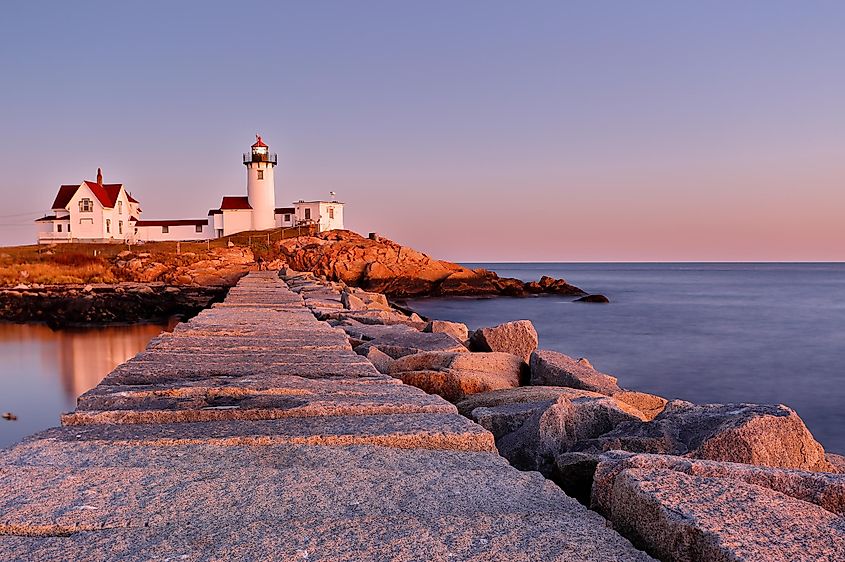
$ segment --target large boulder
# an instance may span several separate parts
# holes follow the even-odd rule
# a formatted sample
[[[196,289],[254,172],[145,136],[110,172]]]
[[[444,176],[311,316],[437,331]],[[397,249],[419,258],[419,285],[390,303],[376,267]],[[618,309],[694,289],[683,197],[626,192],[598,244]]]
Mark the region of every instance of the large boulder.
[[[341,293],[340,298],[342,306],[346,309],[353,310],[367,310],[367,305],[362,298],[345,291]]]
[[[430,394],[437,394],[449,401],[456,402],[471,394],[505,388],[511,388],[519,385],[519,378],[506,373],[477,371],[458,369],[444,369],[440,370],[429,370],[403,371],[392,375],[405,383],[421,389]]]
[[[615,399],[634,407],[645,415],[647,421],[653,419],[663,411],[669,400],[659,396],[641,392],[623,390],[612,394]]]
[[[437,334],[425,333],[404,324],[366,324],[348,319],[337,325],[355,342],[355,351],[362,355],[366,355],[373,347],[395,359],[409,355],[430,351],[436,351],[454,353],[467,353],[467,347],[447,334]]]
[[[601,394],[563,387],[547,386],[521,386],[517,388],[499,390],[470,396],[455,405],[463,416],[470,416],[475,409],[483,407],[488,409],[515,404],[539,404],[547,406],[552,404],[561,396],[571,399],[585,397],[601,397]]]
[[[467,326],[463,323],[438,320],[435,320],[428,322],[423,331],[433,333],[445,333],[450,335],[463,342],[467,341],[469,337]]]
[[[470,338],[470,350],[486,352],[494,351],[510,353],[522,358],[527,362],[538,345],[538,335],[530,320],[521,320],[504,323],[497,326],[477,329]]]
[[[632,421],[621,425],[600,437],[579,443],[575,450],[586,452],[600,452],[612,450],[679,455],[695,458],[817,471],[836,471],[825,458],[824,449],[815,439],[795,412],[784,405],[732,404],[715,404],[699,405],[677,400],[669,402],[661,414],[649,422]]]
[[[565,396],[558,397],[556,401],[545,408],[535,412],[516,430],[501,437],[497,442],[498,451],[515,466],[523,470],[538,470],[548,476],[552,473],[556,456],[569,451],[579,442],[597,437],[610,431],[621,424],[638,422],[644,419],[643,414],[634,408],[613,398],[602,395],[569,398]]]
[[[600,488],[604,499],[602,510],[616,530],[657,558],[664,560],[696,560],[837,561],[845,556],[845,528],[841,517],[819,506],[765,487],[737,480],[691,475],[672,470],[640,468],[629,468],[615,474],[612,478],[596,479],[595,487]]]
[[[384,353],[395,359],[409,355],[430,351],[468,353],[467,349],[463,344],[447,334],[441,333],[427,333],[411,330],[412,331],[387,333],[364,343],[354,349],[361,355],[366,355],[370,347],[375,347]]]
[[[475,393],[517,387],[526,375],[526,365],[520,358],[506,353],[427,352],[408,355],[399,358],[390,365],[389,374],[408,384],[419,387],[429,393],[439,395],[451,401],[456,401]]]
[[[521,387],[498,390],[469,396],[457,403],[459,412],[486,428],[493,434],[497,441],[507,435],[520,429],[525,422],[548,409],[561,397],[571,401],[576,400],[576,406],[581,405],[576,399],[584,398],[593,399],[606,399],[607,397],[598,393],[565,387],[521,386]],[[626,403],[616,403],[615,407],[636,415],[637,419],[647,419],[646,415],[631,408]],[[531,431],[532,435],[538,429],[535,427]],[[523,451],[520,455],[530,454]],[[532,438],[531,443],[537,443]]]
[[[510,354],[493,352],[487,353],[469,353],[463,352],[428,352],[405,356],[400,358],[391,365],[390,374],[394,375],[402,372],[420,370],[437,370],[454,369],[503,374],[519,383],[527,372],[527,365],[519,358]]]
[[[845,476],[842,475],[726,462],[692,459],[666,455],[636,454],[614,451],[600,456],[594,474],[594,488],[591,500],[592,507],[601,513],[609,513],[611,500],[612,481],[621,471],[632,469],[663,470],[681,472],[692,476],[735,480],[767,488],[821,507],[835,514],[845,515]]]
[[[391,366],[394,361],[395,360],[375,347],[370,347],[367,351],[366,357],[381,374],[388,374]]]
[[[419,331],[412,327],[404,324],[375,324],[363,323],[356,320],[348,319],[339,322],[336,326],[344,331],[351,338],[362,341],[367,341],[386,336],[400,336],[406,334],[412,334]]]
[[[529,419],[536,414],[541,413],[552,405],[562,396],[570,399],[586,397],[603,398],[600,394],[561,387],[540,387],[522,386],[515,388],[511,388],[471,395],[456,404],[460,413],[470,418],[491,432],[497,440],[506,435],[517,430]]]
[[[369,292],[352,287],[346,287],[341,294],[341,301],[346,309],[357,310],[375,310],[390,311],[392,310],[386,297],[382,294]]]
[[[530,385],[562,386],[592,391],[607,395],[612,395],[622,391],[618,385],[615,377],[596,371],[588,361],[575,359],[562,353],[548,350],[537,350],[530,355]]]

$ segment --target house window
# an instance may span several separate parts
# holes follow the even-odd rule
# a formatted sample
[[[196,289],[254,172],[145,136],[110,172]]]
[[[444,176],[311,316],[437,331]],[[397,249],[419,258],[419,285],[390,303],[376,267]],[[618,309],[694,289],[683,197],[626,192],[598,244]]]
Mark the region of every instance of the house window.
[[[67,226],[67,232],[70,232],[71,230],[70,222]]]
[[[304,210],[304,214],[305,220],[310,220],[311,218],[311,209],[309,208],[307,208]]]
[[[328,211],[329,219],[334,219],[334,208],[329,208]]]
[[[93,225],[93,219],[89,218],[83,218],[82,220],[81,218],[79,222],[82,226],[82,224],[86,224]]]
[[[169,227],[167,226],[162,226],[162,234],[166,234],[169,233]]]
[[[122,220],[118,222],[119,232],[119,234],[123,234],[123,222]]]
[[[79,212],[93,212],[93,204],[92,199],[84,198],[79,200]]]
[[[202,225],[196,225],[195,228],[195,232],[200,233],[203,231]]]
[[[106,229],[106,233],[110,233],[110,227],[111,223],[110,219],[106,219],[105,224]]]
[[[117,202],[118,214],[122,214],[122,208],[123,202],[121,201],[119,201]]]
[[[264,178],[264,171],[262,170],[257,170],[257,179],[259,180],[263,180]]]
[[[290,222],[291,220],[291,215],[289,214],[285,214],[284,217],[284,221],[286,222]]]
[[[62,225],[60,224],[57,225],[57,230],[58,232],[62,232]]]

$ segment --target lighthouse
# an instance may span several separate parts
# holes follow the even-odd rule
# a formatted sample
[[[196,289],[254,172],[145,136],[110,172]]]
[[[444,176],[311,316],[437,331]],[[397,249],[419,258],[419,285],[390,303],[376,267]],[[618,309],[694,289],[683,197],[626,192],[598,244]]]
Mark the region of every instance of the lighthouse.
[[[254,231],[275,228],[275,198],[274,169],[277,163],[277,154],[269,152],[269,148],[263,141],[260,135],[256,135],[256,141],[251,147],[250,152],[243,155],[243,161],[247,169],[247,197],[249,205],[252,209],[252,220],[251,227]]]

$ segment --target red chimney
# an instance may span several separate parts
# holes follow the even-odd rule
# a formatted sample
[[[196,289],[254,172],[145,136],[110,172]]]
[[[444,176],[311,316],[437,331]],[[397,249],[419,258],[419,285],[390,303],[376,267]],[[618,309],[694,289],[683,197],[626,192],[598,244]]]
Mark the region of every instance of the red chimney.
[[[101,185],[103,184],[103,180],[101,168],[98,168],[97,173],[97,184]]]

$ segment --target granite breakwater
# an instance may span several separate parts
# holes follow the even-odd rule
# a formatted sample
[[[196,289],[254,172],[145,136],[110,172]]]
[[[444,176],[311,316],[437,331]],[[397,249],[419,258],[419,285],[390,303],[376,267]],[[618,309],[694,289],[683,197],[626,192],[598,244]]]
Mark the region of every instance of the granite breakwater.
[[[588,361],[537,349],[537,334],[530,322],[516,321],[471,332],[462,324],[425,319],[393,307],[385,296],[312,274],[287,270],[249,274],[220,302],[158,339],[80,398],[76,411],[62,417],[62,427],[43,432],[0,454],[0,558],[99,560],[181,557],[185,559],[432,560],[700,560],[839,560],[845,552],[845,464],[842,457],[826,453],[793,410],[776,404],[691,404],[623,388],[615,377],[596,371]]]
[[[303,295],[291,291],[275,272],[249,274],[224,300],[151,342],[147,350],[114,370],[93,390],[80,397],[76,411],[62,417],[62,426],[37,434],[0,454],[0,558],[28,560],[271,559],[298,560],[535,560],[539,559],[642,560],[650,559],[593,513],[539,474],[517,471],[496,453],[492,434],[459,414],[453,404],[378,372],[370,361],[353,351],[345,332],[318,320]]]

